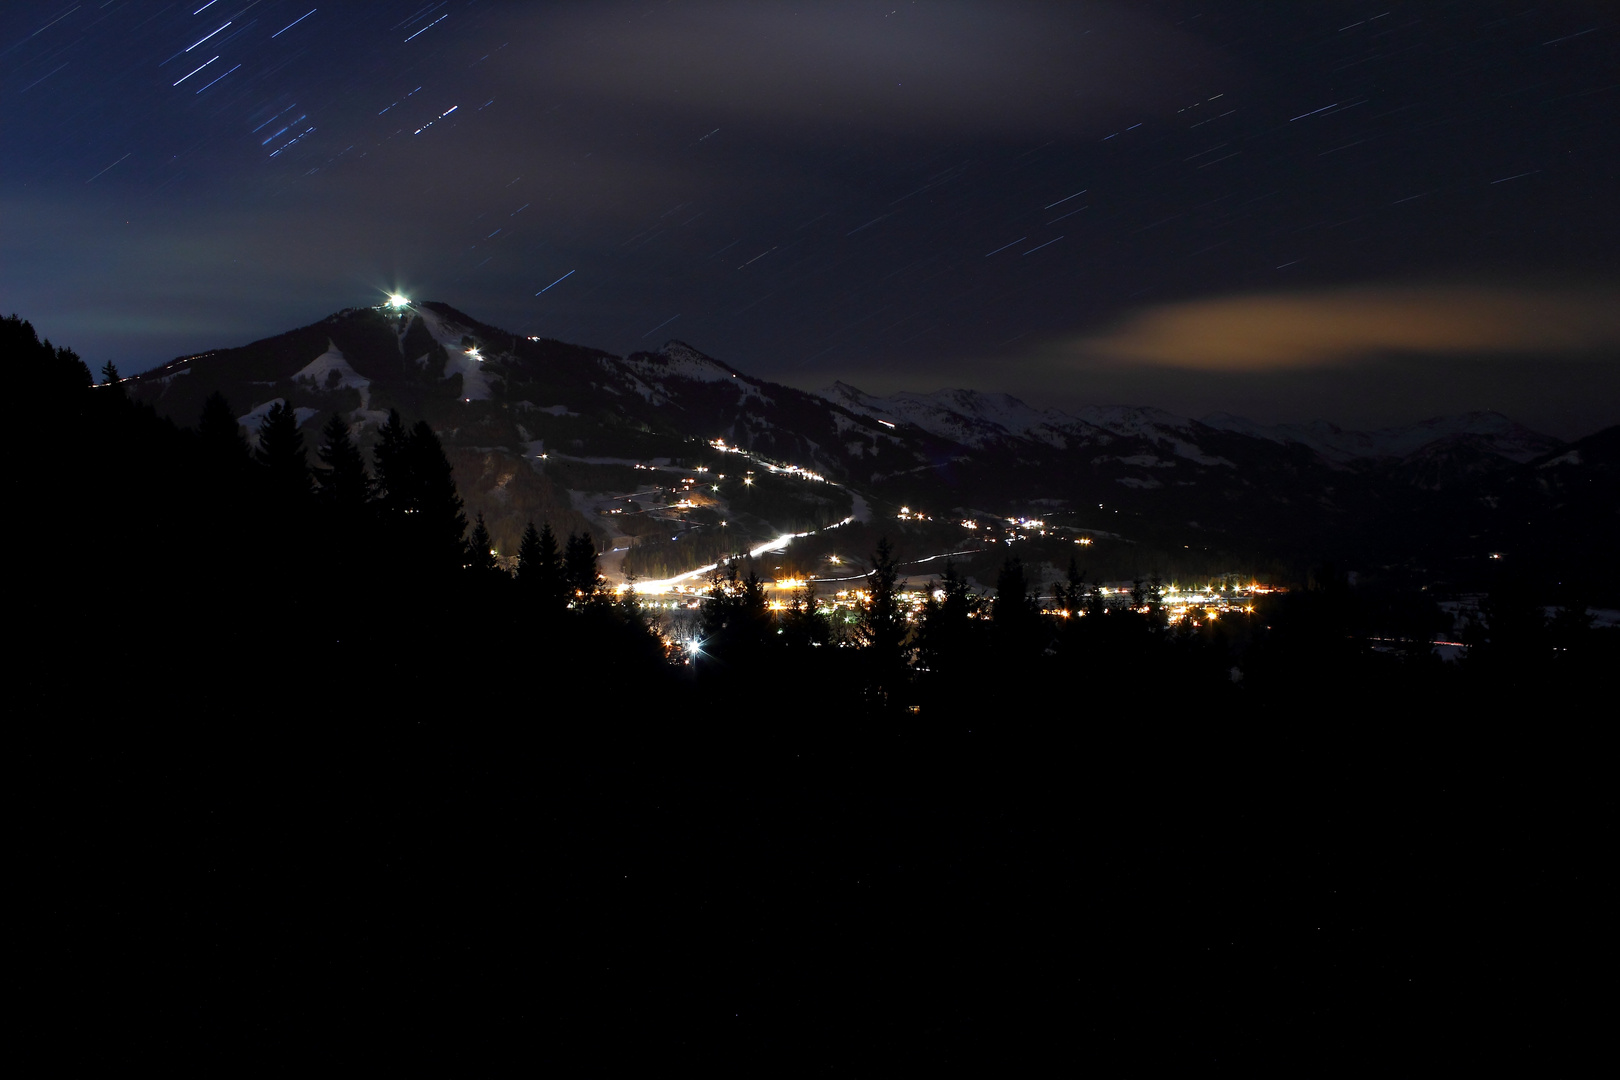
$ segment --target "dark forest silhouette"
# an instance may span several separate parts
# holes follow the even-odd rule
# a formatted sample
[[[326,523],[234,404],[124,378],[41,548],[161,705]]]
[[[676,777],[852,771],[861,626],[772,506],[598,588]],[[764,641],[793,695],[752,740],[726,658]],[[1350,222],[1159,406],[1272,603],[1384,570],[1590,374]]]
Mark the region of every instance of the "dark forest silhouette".
[[[1597,1025],[1597,1007],[1566,969],[1601,906],[1591,871],[1607,806],[1589,740],[1603,724],[1591,696],[1614,666],[1614,640],[1573,601],[1551,619],[1508,574],[1488,598],[1466,662],[1443,665],[1429,649],[1439,613],[1423,596],[1359,592],[1332,566],[1243,620],[1169,623],[1146,582],[1126,606],[1109,608],[1078,564],[1049,585],[1009,558],[991,599],[975,596],[953,565],[915,624],[896,605],[897,556],[885,539],[872,554],[860,616],[835,622],[807,589],[769,604],[757,567],[735,558],[719,568],[681,641],[651,611],[603,587],[592,538],[531,521],[512,562],[495,558],[481,507],[466,507],[429,425],[392,412],[368,460],[343,415],[302,423],[283,405],[246,433],[217,394],[186,429],[128,398],[110,364],[99,384],[79,358],[13,317],[0,324],[0,350],[22,387],[13,505],[13,677],[26,928],[46,952],[30,982],[42,1024],[69,1013],[119,1041],[129,1061],[168,1060],[178,1047],[436,1031],[468,1041],[491,1029],[523,1033],[540,1061],[563,1045],[666,1050],[769,1069],[820,1055],[892,1074],[926,1063],[1221,1061],[1385,1060],[1395,1045],[1435,1062],[1465,1045],[1540,1064],[1562,1053],[1561,1025]]]

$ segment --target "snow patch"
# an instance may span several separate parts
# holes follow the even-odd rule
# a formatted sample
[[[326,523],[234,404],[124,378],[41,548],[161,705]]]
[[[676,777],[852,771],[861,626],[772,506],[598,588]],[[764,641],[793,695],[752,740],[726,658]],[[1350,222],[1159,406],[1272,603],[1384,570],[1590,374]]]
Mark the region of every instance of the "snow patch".
[[[338,347],[329,339],[328,350],[292,376],[294,381],[309,381],[322,390],[342,388],[353,388],[359,393],[361,401],[360,410],[368,410],[370,402],[370,381],[361,376],[354,370]],[[333,371],[340,376],[336,383],[329,383]]]
[[[852,516],[857,522],[870,523],[873,518],[871,507],[862,496],[854,491],[850,491],[852,502]]]
[[[263,421],[271,409],[277,405],[286,403],[284,398],[276,398],[257,405],[248,413],[236,419],[240,426],[245,428],[250,432],[257,432]],[[300,427],[309,420],[319,414],[319,410],[306,407],[295,408],[296,425]]]
[[[448,353],[444,379],[459,373],[463,378],[461,397],[467,401],[488,400],[492,397],[491,380],[485,369],[486,360],[467,351],[461,343],[463,338],[471,333],[470,329],[450,321],[425,308],[417,312],[430,334]]]

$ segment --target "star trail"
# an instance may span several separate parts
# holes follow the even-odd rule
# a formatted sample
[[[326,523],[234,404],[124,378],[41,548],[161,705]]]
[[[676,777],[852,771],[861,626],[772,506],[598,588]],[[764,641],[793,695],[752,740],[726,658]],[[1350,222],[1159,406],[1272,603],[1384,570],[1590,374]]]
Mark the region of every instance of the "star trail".
[[[1617,295],[1620,70],[1616,15],[1606,3],[1319,3],[830,4],[516,5],[464,2],[321,5],[265,0],[187,4],[9,3],[0,14],[3,236],[0,303],[92,358],[139,371],[180,354],[278,332],[399,289],[444,300],[512,331],[628,353],[670,333],[741,368],[815,390],[839,378],[875,392],[960,386],[1005,390],[1051,405],[1126,403],[1348,424],[1407,422],[1442,413],[1489,407],[1570,437],[1619,419]],[[1458,313],[1484,309],[1458,297],[1490,298],[1490,334]],[[1278,332],[1233,320],[1282,318]],[[1283,363],[1278,339],[1303,359]]]

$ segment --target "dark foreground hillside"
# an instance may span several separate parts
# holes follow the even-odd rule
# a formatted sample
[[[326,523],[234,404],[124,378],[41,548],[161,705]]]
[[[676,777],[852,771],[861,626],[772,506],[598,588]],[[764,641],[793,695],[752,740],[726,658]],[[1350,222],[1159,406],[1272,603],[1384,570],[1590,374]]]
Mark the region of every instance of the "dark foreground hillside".
[[[438,513],[427,501],[345,517],[341,499],[279,489],[274,455],[256,462],[229,432],[168,426],[8,320],[7,359],[39,374],[28,445],[58,448],[14,487],[35,526],[14,565],[13,800],[23,1029],[72,1071],[91,1058],[201,1072],[292,1054],[359,1066],[402,1054],[472,1073],[529,1065],[608,1075],[640,1068],[861,1076],[1000,1066],[1141,1071],[1158,1064],[1319,1069],[1343,1062],[1559,1062],[1588,1056],[1598,1027],[1599,911],[1607,912],[1613,808],[1599,749],[1607,726],[1583,699],[1606,665],[1602,645],[1576,634],[1570,665],[1542,657],[1539,623],[1515,640],[1502,616],[1490,671],[1368,652],[1330,584],[1276,615],[1279,634],[1249,646],[1177,637],[1129,620],[1071,639],[1006,611],[968,644],[935,635],[910,675],[883,664],[881,625],[857,648],[779,646],[752,633],[745,605],[712,625],[713,655],[674,667],[637,613],[602,599],[564,609],[417,525]]]

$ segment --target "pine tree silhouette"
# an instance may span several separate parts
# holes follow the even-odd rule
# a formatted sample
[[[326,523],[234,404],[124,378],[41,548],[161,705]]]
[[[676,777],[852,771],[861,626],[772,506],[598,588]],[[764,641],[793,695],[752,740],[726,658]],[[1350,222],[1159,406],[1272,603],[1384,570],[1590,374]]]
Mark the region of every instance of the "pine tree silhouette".
[[[363,507],[369,495],[371,484],[361,453],[350,437],[349,426],[340,415],[334,413],[323,429],[323,441],[316,453],[322,464],[314,469],[320,495],[325,502],[346,512],[356,512]]]
[[[302,434],[299,430],[295,411],[284,398],[276,402],[266,414],[260,424],[255,459],[267,469],[272,486],[290,496],[304,496],[310,493],[310,473]]]
[[[1079,569],[1076,560],[1071,556],[1065,584],[1058,587],[1059,606],[1072,617],[1078,617],[1082,611],[1086,610],[1088,591],[1084,581],[1085,573]]]
[[[478,512],[472,534],[468,541],[468,567],[474,574],[487,575],[493,574],[497,568],[494,552],[492,548],[493,542],[485,524],[481,512]]]
[[[991,605],[991,617],[997,643],[1009,659],[1032,661],[1037,658],[1044,644],[1042,640],[1044,628],[1035,597],[1031,595],[1021,559],[1009,556],[998,575],[996,596]]]
[[[87,365],[70,349],[52,347],[48,339],[42,343],[31,324],[15,314],[0,320],[0,357],[6,361],[8,373],[21,382],[18,391],[21,400],[42,402],[51,410],[82,399],[83,393],[94,381]]]
[[[972,608],[967,582],[956,570],[951,562],[947,561],[937,592],[943,596],[931,596],[925,605],[918,645],[919,663],[937,680],[944,677],[969,658],[973,633]]]
[[[408,473],[407,449],[409,434],[397,409],[393,409],[379,431],[379,440],[374,450],[376,479],[382,504],[391,511],[402,512],[409,508],[411,494]]]
[[[464,512],[464,504],[457,490],[451,466],[438,438],[426,421],[418,421],[411,430],[405,444],[403,460],[404,486],[407,493],[406,508],[412,514],[412,530],[417,536],[421,555],[430,565],[446,568],[463,566],[465,553],[464,538],[468,525]]]
[[[249,444],[226,398],[216,390],[206,399],[198,424],[197,431],[206,455],[217,462],[234,464],[247,462],[250,454]]]
[[[739,577],[739,563],[733,559],[722,568],[717,567],[711,575],[707,598],[702,609],[700,623],[704,651],[713,657],[729,662],[748,663],[757,657],[773,631],[762,583],[751,567],[746,579]]]
[[[804,584],[794,591],[788,606],[781,616],[780,623],[782,644],[790,648],[801,648],[807,646],[824,645],[830,637],[830,628],[826,620],[818,611],[816,595],[813,583],[806,577]]]
[[[898,695],[905,681],[906,667],[905,648],[908,630],[900,608],[897,592],[898,564],[894,559],[892,546],[887,537],[882,537],[873,556],[868,590],[869,601],[862,611],[858,636],[866,651],[871,690],[879,704],[891,706],[900,704]]]
[[[543,611],[554,613],[566,608],[566,588],[563,570],[563,561],[555,536],[547,521],[537,533],[531,520],[526,529],[519,550],[518,580],[523,589]]]
[[[517,571],[518,579],[526,585],[532,585],[542,557],[540,535],[530,519],[520,540]]]
[[[576,535],[571,533],[565,546],[563,570],[569,601],[580,607],[595,597],[599,591],[600,579],[597,553],[594,541],[587,531]]]

